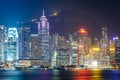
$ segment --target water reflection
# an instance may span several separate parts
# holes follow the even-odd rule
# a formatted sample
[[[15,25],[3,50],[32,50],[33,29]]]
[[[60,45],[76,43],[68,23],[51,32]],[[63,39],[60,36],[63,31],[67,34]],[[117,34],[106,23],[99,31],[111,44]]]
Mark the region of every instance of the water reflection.
[[[0,80],[25,80],[24,76],[25,76],[23,72],[21,71],[0,71]]]
[[[44,71],[0,71],[0,80],[120,80],[120,70],[82,70],[66,71],[51,70],[48,70]]]

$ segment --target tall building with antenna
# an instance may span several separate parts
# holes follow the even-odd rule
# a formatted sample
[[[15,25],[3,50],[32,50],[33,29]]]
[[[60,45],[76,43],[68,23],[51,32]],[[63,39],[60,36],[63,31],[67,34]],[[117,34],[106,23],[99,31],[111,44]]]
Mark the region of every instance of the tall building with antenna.
[[[42,49],[41,53],[42,59],[40,60],[43,60],[48,63],[49,63],[50,59],[49,45],[49,23],[44,13],[45,13],[43,9],[43,15],[39,18],[41,19],[37,22],[38,24],[38,35],[40,35],[42,40],[41,43]]]
[[[43,14],[40,18],[40,21],[36,23],[38,23],[38,34],[41,35],[43,36],[41,37],[49,37],[49,23],[44,13],[45,13],[43,9]]]

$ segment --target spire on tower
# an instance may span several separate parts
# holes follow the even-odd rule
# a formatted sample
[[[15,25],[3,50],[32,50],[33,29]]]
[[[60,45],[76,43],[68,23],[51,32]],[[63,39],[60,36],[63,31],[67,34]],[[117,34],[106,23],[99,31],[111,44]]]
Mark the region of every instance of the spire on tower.
[[[43,7],[43,9],[43,17],[45,12],[44,9]]]

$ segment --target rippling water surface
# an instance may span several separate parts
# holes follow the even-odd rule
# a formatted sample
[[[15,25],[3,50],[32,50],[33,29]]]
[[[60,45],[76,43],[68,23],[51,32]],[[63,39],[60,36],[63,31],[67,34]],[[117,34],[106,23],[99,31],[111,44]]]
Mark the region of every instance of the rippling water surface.
[[[51,70],[48,70],[44,71],[0,71],[0,80],[120,80],[120,70],[81,70],[65,71]]]

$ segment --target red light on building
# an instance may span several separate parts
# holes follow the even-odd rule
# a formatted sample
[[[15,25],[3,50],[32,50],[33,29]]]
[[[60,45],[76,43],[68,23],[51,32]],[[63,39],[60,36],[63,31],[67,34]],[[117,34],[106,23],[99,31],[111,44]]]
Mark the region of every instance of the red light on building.
[[[78,31],[82,34],[86,34],[88,32],[83,28],[82,28]]]

